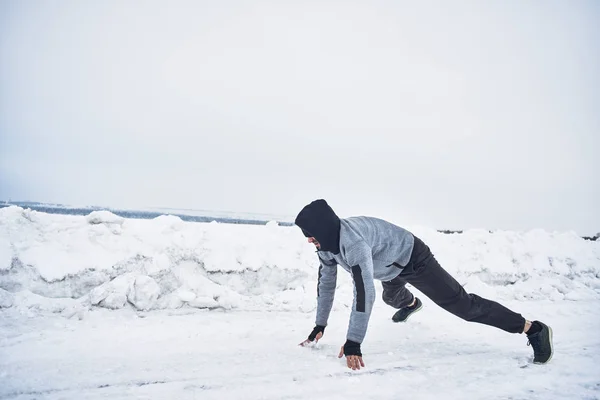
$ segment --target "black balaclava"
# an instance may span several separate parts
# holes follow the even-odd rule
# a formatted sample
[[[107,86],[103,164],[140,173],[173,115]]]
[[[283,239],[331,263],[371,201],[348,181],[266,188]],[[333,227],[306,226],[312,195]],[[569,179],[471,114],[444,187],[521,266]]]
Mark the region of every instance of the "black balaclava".
[[[295,220],[295,224],[300,227],[303,233],[307,237],[314,237],[319,243],[322,251],[328,251],[337,254],[340,252],[339,246],[340,236],[340,220],[339,218],[325,200],[320,199],[315,201],[304,207]]]

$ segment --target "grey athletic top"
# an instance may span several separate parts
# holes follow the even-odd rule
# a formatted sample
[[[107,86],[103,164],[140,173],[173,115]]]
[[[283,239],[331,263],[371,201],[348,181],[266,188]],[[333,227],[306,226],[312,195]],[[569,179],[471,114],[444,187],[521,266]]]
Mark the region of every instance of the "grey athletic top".
[[[302,230],[305,236],[316,238],[320,244],[320,251],[317,252],[320,260],[316,324],[326,326],[332,306],[335,292],[338,265],[352,274],[354,285],[354,299],[347,336],[348,340],[361,343],[365,336],[371,312],[376,296],[374,280],[388,281],[394,279],[409,262],[414,247],[414,236],[405,229],[380,219],[369,217],[353,217],[341,220],[323,199],[315,201],[303,208],[294,221]]]
[[[347,339],[361,343],[365,336],[371,312],[376,296],[374,280],[387,281],[396,278],[410,259],[414,243],[414,236],[405,229],[380,219],[369,217],[353,217],[345,219],[340,219],[340,239],[339,254],[334,254],[329,251],[317,251],[321,264],[319,269],[318,298],[316,324],[326,326],[333,303],[336,285],[337,271],[337,264],[352,274],[354,285],[354,298],[347,335]]]

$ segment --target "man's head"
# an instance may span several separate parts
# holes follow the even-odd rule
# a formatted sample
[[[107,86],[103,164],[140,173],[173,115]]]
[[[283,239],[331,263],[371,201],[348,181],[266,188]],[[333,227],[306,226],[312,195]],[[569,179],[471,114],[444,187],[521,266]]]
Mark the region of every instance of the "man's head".
[[[314,244],[317,249],[320,250],[321,247],[320,244],[316,238],[309,232],[300,227],[301,230],[304,236],[308,238],[308,242]]]
[[[303,208],[296,218],[295,224],[300,227],[303,233],[308,239],[309,243],[313,243],[319,250],[332,252],[335,254],[339,253],[340,220],[332,209],[325,200],[320,199],[314,201]]]
[[[319,242],[313,237],[308,237],[308,242],[314,244],[317,249],[320,250],[321,248],[321,246]]]

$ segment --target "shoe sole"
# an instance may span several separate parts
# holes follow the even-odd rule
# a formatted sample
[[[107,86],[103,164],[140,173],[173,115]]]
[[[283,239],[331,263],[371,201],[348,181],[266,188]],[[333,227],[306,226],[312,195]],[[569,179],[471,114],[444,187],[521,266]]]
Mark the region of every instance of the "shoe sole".
[[[420,306],[407,316],[404,320],[400,321],[392,321],[395,323],[402,323],[407,321],[410,317],[411,316],[419,311],[423,308],[423,304],[420,305]]]
[[[544,362],[534,362],[534,364],[541,365],[548,363],[552,359],[553,355],[553,332],[551,327],[549,326],[547,326],[547,327],[549,331],[549,339],[551,351],[550,357]]]

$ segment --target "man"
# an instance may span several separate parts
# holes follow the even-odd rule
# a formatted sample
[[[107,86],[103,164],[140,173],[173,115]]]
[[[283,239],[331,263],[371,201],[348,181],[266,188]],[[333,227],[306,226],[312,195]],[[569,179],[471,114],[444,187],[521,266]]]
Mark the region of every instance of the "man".
[[[333,303],[338,265],[351,274],[354,282],[354,298],[347,335],[347,340],[340,350],[339,359],[345,354],[348,367],[355,370],[365,366],[362,358],[361,345],[366,333],[370,315],[376,296],[374,278],[382,281],[384,302],[398,310],[392,318],[394,322],[404,322],[411,315],[421,309],[423,303],[406,289],[405,284],[410,283],[442,308],[463,319],[493,326],[511,333],[526,333],[534,353],[534,364],[546,364],[551,358],[553,353],[551,328],[539,321],[529,321],[498,303],[465,292],[462,286],[439,265],[427,245],[408,231],[381,219],[366,217],[339,218],[325,200],[316,200],[302,209],[295,221],[309,241],[315,245],[320,262],[318,285],[316,326],[302,345],[319,340],[323,335]]]

